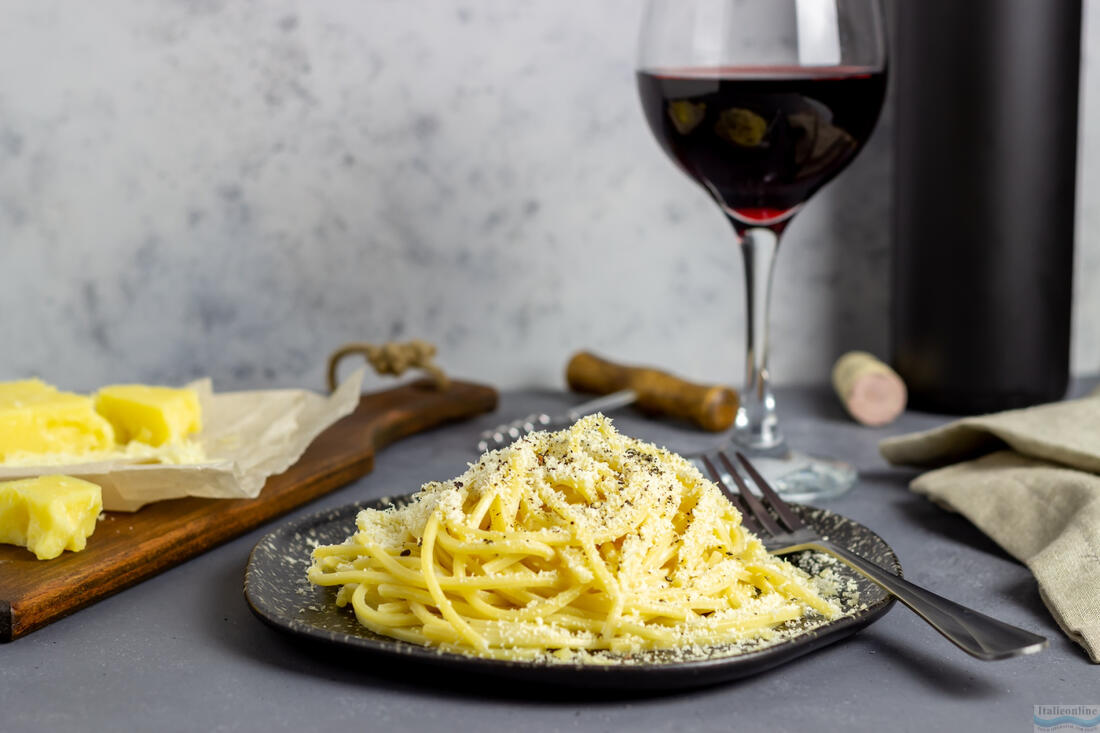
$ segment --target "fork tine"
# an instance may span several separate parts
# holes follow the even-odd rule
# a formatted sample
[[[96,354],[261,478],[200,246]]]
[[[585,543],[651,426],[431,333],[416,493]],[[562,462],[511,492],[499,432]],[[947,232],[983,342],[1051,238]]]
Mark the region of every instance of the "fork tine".
[[[699,456],[713,480],[722,491],[726,498],[732,502],[736,502],[738,497],[721,478],[721,474],[712,463],[705,455]]]
[[[758,498],[750,490],[732,463],[723,451],[718,451],[717,455],[737,485],[741,497],[755,519],[769,534],[776,535],[784,534],[786,530],[778,524]]]
[[[750,511],[739,494],[733,492],[722,478],[721,473],[704,454],[701,459],[716,484],[727,498],[738,510],[742,517],[742,524],[755,534],[762,534],[763,530]]]
[[[742,500],[739,497],[733,502],[741,515],[741,523],[753,533],[757,535],[762,535],[767,534],[756,520],[752,513]]]
[[[771,507],[790,531],[795,531],[805,526],[803,522],[786,503],[778,495],[756,469],[741,452],[736,452],[736,457],[752,478]]]

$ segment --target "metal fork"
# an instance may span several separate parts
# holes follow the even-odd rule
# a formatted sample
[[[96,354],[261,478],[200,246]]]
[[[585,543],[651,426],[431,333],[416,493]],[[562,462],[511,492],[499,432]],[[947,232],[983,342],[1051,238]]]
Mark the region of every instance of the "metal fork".
[[[759,536],[766,549],[777,555],[808,549],[823,551],[836,557],[889,592],[962,650],[982,660],[998,660],[1037,652],[1049,645],[1047,639],[972,610],[924,589],[829,541],[803,522],[790,506],[780,498],[743,454],[736,452],[737,458],[763,496],[756,497],[724,452],[719,451],[716,455],[737,485],[738,492],[733,492],[711,460],[704,455],[701,460],[718,485],[742,514],[745,526]]]

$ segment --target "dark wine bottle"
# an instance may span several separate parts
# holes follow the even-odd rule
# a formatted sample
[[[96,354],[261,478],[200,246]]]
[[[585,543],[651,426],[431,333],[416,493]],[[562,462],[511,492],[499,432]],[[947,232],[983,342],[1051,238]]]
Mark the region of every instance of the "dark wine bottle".
[[[893,364],[908,386],[912,408],[971,415],[1061,399],[1068,384],[1082,0],[903,0],[897,3],[895,223],[893,273]]]

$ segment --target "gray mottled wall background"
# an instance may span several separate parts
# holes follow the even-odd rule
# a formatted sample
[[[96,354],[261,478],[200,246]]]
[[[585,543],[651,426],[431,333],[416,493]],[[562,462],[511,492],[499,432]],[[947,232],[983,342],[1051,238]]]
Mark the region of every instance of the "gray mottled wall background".
[[[125,379],[174,382],[209,373],[221,388],[272,385],[321,385],[324,356],[344,340],[423,337],[441,344],[443,364],[455,373],[504,385],[557,385],[567,354],[581,346],[715,380],[740,380],[743,343],[741,265],[730,232],[715,206],[665,159],[647,131],[635,96],[632,63],[640,3],[485,0],[463,2],[191,0],[187,2],[0,0],[0,378],[38,374],[75,389]],[[781,383],[823,380],[835,355],[854,346],[883,352],[887,346],[891,120],[887,114],[863,156],[797,218],[779,255],[774,306],[774,372]],[[1100,37],[1100,19],[1090,12],[1085,41],[1074,367],[1080,373],[1100,369],[1100,237],[1100,72],[1089,49]]]

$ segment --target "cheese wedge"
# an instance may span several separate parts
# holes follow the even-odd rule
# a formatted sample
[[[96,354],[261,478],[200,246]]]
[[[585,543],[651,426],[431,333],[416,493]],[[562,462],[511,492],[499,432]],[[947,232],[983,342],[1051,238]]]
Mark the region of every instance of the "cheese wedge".
[[[37,379],[26,380],[0,383],[0,462],[21,456],[40,454],[64,454],[77,456],[112,449],[116,440],[111,424],[95,411],[90,397],[62,391]]]
[[[102,507],[101,488],[95,484],[61,474],[0,483],[0,542],[24,546],[40,560],[56,558],[64,550],[79,551],[85,548],[87,539],[93,532]]]
[[[113,425],[118,443],[137,441],[154,447],[178,441],[188,435],[201,430],[201,410],[196,390],[132,384],[103,387],[95,396],[95,410]]]

